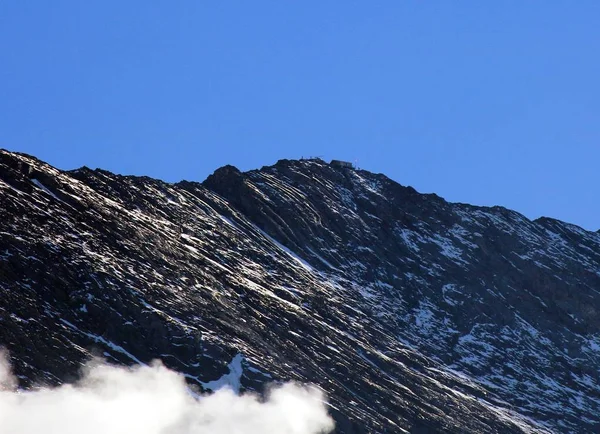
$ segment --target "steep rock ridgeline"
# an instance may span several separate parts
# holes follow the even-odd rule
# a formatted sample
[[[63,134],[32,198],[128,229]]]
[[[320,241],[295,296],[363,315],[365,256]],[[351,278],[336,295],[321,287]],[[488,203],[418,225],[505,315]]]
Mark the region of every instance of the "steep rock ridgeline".
[[[328,393],[338,432],[596,432],[600,425],[600,317],[600,235],[550,218],[530,221],[512,210],[449,203],[435,195],[422,195],[379,174],[333,167],[320,160],[280,161],[276,165],[245,173],[229,165],[218,170],[202,184],[184,181],[173,185],[145,177],[120,176],[101,170],[60,171],[30,156],[1,151],[0,164],[0,345],[7,347],[23,388],[37,383],[56,384],[76,378],[80,366],[94,353],[116,363],[145,363],[157,358],[204,390],[211,390],[212,381],[226,374],[231,361],[243,356],[242,389],[260,391],[269,381],[290,380],[317,383]]]

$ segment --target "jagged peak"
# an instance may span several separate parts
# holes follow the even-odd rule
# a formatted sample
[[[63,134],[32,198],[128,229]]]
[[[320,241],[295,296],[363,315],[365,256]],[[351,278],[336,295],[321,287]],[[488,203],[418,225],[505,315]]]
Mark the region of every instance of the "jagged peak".
[[[509,402],[515,418],[521,410],[552,426],[568,426],[574,432],[593,432],[594,397],[599,389],[597,355],[599,346],[597,237],[537,227],[504,207],[480,207],[451,204],[400,185],[381,174],[333,167],[323,160],[280,160],[273,165],[245,173],[230,165],[218,169],[204,182],[226,194],[184,182],[152,189],[152,178],[123,176],[84,167],[70,173],[85,179],[68,191],[43,180],[37,187],[24,171],[0,164],[8,175],[18,175],[30,193],[20,194],[9,188],[1,188],[5,206],[1,207],[0,302],[2,328],[17,338],[9,343],[22,379],[48,372],[61,382],[85,358],[81,348],[98,347],[117,362],[148,361],[157,356],[198,384],[222,375],[223,362],[237,354],[250,355],[244,365],[243,386],[256,385],[263,372],[277,380],[291,376],[301,382],[322,380],[336,409],[366,426],[366,432],[395,432],[398,425],[384,426],[391,419],[418,433],[426,422],[445,432],[522,432],[517,426],[488,412],[494,403]],[[64,172],[44,171],[50,177],[69,182]],[[405,402],[417,403],[423,411],[415,414]],[[553,219],[541,218],[538,224],[555,224]],[[246,369],[246,363],[257,364],[258,369]],[[28,297],[40,297],[34,305]]]

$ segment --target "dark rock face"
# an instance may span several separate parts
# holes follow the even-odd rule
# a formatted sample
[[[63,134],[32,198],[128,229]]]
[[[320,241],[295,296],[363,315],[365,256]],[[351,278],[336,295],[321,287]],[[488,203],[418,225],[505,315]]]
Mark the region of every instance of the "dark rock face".
[[[145,363],[157,358],[201,387],[228,372],[227,365],[237,353],[244,355],[242,388],[260,392],[267,382],[293,380],[319,384],[328,394],[339,433],[421,433],[600,432],[600,234],[548,218],[529,221],[518,213],[499,207],[487,208],[449,203],[434,195],[422,195],[379,174],[331,166],[320,160],[283,161],[245,174],[230,165],[219,169],[202,184],[191,182],[170,184],[144,177],[126,177],[86,168],[64,173],[30,156],[0,151],[0,346],[7,347],[22,387],[38,384],[56,384],[76,378],[82,363],[97,354],[116,364]]]

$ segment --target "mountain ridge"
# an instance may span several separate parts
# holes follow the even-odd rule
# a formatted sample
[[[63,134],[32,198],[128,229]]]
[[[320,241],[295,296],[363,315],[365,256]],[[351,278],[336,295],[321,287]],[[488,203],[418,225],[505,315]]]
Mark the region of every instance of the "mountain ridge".
[[[57,384],[73,377],[93,345],[116,364],[159,358],[200,386],[227,372],[226,366],[239,353],[246,357],[242,388],[259,391],[271,379],[315,382],[328,392],[339,432],[590,432],[598,427],[600,324],[598,320],[600,276],[600,236],[571,224],[544,218],[533,221],[504,207],[480,207],[446,201],[435,194],[423,195],[382,175],[358,170],[333,168],[322,160],[280,160],[276,164],[245,172],[224,165],[203,182],[167,183],[147,177],[123,176],[100,170],[61,171],[29,156],[0,151],[1,236],[0,285],[4,298],[0,304],[0,344],[8,347],[24,387],[42,379]],[[34,329],[52,337],[60,352],[38,337],[32,350],[26,343]]]
[[[235,165],[227,164],[216,169],[203,180],[196,180],[182,179],[178,181],[165,181],[164,179],[145,175],[123,174],[98,167],[94,168],[85,165],[72,169],[58,169],[65,173],[75,173],[86,170],[104,172],[112,176],[116,176],[128,178],[152,179],[170,185],[176,185],[182,183],[204,184],[208,178],[221,169],[230,167],[241,174],[246,174],[259,171],[270,168],[275,167],[279,164],[287,162],[320,161],[328,165],[327,161],[321,158],[302,158],[286,158],[277,160],[274,164],[264,165],[259,168],[244,170],[239,169]],[[587,232],[600,232],[600,229],[596,230],[587,229],[580,225],[553,217],[543,215],[535,218],[531,218],[514,209],[501,205],[477,205],[462,201],[450,201],[434,192],[426,193],[420,191],[411,186],[401,184],[401,182],[389,177],[383,173],[379,172],[372,172],[366,169],[361,169],[355,168],[354,171],[362,171],[376,175],[384,176],[390,181],[407,188],[414,189],[416,193],[425,196],[437,197],[451,204],[464,205],[486,209],[503,209],[519,213],[524,218],[532,222],[548,219],[561,223],[575,226]],[[8,153],[18,155],[41,162],[45,164],[49,164],[30,154],[16,151],[12,151],[6,148],[0,148],[0,152]]]

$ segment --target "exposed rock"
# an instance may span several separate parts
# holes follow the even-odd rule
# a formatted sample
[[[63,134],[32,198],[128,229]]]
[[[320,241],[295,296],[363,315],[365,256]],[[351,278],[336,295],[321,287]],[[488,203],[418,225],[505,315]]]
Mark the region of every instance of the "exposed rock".
[[[242,364],[241,389],[260,391],[268,382],[292,380],[317,384],[328,393],[338,433],[410,432],[425,433],[596,432],[600,430],[600,234],[545,217],[532,222],[516,212],[499,207],[486,208],[447,202],[435,195],[423,195],[380,174],[331,166],[320,160],[280,160],[276,165],[245,173],[229,165],[219,169],[203,183],[185,182],[170,184],[149,178],[124,176],[86,168],[64,172],[26,155],[0,151],[0,346],[7,347],[21,387],[72,381],[92,353],[121,364],[146,363],[157,357],[201,388],[218,378],[240,373],[234,362]]]

